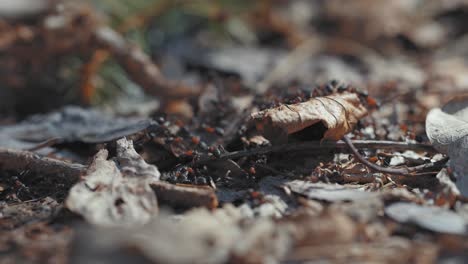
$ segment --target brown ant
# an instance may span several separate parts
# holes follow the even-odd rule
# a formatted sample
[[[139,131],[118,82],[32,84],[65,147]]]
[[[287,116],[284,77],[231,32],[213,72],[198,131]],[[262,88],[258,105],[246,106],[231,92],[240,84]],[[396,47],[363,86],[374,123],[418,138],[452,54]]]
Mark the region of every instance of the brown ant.
[[[378,102],[374,98],[370,97],[367,91],[362,89],[362,88],[357,87],[347,84],[343,83],[338,80],[334,79],[332,79],[332,80],[323,86],[322,86],[321,90],[327,94],[325,95],[329,95],[335,93],[342,93],[346,92],[355,93],[359,96],[360,99],[363,104],[368,106],[371,108],[378,108],[379,106]]]

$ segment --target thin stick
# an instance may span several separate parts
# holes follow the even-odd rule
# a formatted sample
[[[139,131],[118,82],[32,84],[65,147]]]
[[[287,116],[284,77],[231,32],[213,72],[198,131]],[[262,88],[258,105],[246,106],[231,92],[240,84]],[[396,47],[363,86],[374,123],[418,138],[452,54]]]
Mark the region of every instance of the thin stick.
[[[388,168],[382,167],[370,162],[361,155],[358,150],[354,145],[352,141],[346,136],[344,136],[343,139],[354,155],[359,161],[374,171],[391,174],[402,175],[414,175],[414,173],[420,171],[435,168],[439,168],[445,164],[448,160],[448,158],[445,158],[436,162],[430,163],[425,164],[413,167],[403,168]]]
[[[257,148],[248,150],[236,151],[223,154],[220,157],[206,156],[194,161],[193,165],[200,165],[208,163],[215,160],[237,159],[242,157],[258,155],[271,153],[286,152],[310,150],[315,151],[332,150],[349,151],[349,145],[343,141],[334,142],[330,141],[318,142],[320,141],[310,141],[308,142],[304,142]],[[422,151],[435,153],[436,151],[430,144],[415,143],[411,143],[391,141],[361,140],[351,141],[353,145],[361,149],[378,149],[405,150]]]

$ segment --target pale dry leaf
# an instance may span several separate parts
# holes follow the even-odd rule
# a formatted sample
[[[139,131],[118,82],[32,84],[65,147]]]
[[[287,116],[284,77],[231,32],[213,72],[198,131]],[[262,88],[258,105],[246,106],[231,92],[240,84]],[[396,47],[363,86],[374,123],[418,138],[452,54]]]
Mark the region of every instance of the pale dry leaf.
[[[394,220],[404,223],[412,223],[424,228],[435,232],[464,235],[467,234],[467,227],[468,223],[459,215],[449,210],[438,207],[423,206],[412,203],[398,202],[389,206],[385,209],[385,213]]]
[[[456,184],[463,196],[468,196],[468,164],[465,159],[468,155],[468,96],[459,96],[450,101],[441,109],[437,108],[430,111],[427,116],[426,121],[426,133],[431,142],[436,149],[450,157],[450,167],[452,168],[457,179]]]
[[[158,169],[153,165],[147,164],[134,150],[132,142],[125,139],[121,139],[117,141],[117,157],[115,161],[107,159],[108,155],[107,150],[102,150],[98,152],[83,179],[72,188],[66,200],[66,204],[67,208],[76,213],[81,215],[88,221],[93,224],[105,226],[143,224],[150,220],[158,211],[158,206],[155,193],[150,186],[150,184],[158,181],[160,176]],[[119,167],[116,163],[120,163]]]
[[[368,111],[362,103],[357,93],[345,92],[343,93],[336,93],[329,96],[319,97],[313,98],[308,101],[291,105],[282,105],[278,107],[257,112],[252,114],[251,117],[255,124],[258,131],[264,134],[270,140],[276,142],[285,141],[288,135],[295,134],[311,138],[318,133],[318,139],[325,139],[338,140],[351,131],[359,120],[367,115]],[[325,132],[321,131],[325,127]]]
[[[337,184],[317,183],[308,182],[300,180],[296,180],[285,183],[285,186],[290,189],[294,193],[308,197],[306,198],[320,200],[331,202],[344,201],[351,201],[368,200],[377,197],[379,194],[375,193],[363,191],[361,187],[357,185],[341,185]]]

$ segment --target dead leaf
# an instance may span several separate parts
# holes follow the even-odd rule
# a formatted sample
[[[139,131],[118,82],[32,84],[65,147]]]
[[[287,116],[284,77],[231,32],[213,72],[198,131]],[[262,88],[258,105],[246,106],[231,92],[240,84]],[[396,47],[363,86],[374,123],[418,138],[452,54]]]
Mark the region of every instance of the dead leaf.
[[[150,218],[157,213],[158,207],[156,196],[150,185],[150,184],[158,181],[160,176],[158,169],[153,165],[147,164],[136,152],[133,147],[132,142],[125,139],[121,139],[117,141],[117,158],[114,160],[107,160],[108,154],[107,150],[102,150],[97,153],[94,159],[82,181],[78,183],[71,189],[66,201],[67,208],[76,213],[81,215],[92,224],[107,226],[137,224],[143,224],[149,221]]]
[[[299,180],[295,180],[284,184],[293,192],[297,194],[303,195],[311,199],[323,200],[328,202],[345,201],[352,201],[367,200],[374,197],[378,196],[378,194],[364,191],[360,189],[362,186],[340,185],[336,184],[316,183],[308,182]]]
[[[468,168],[466,158],[468,155],[468,96],[458,96],[446,104],[442,109],[438,108],[432,109],[428,114],[426,120],[426,132],[428,137],[435,148],[441,152],[447,154],[450,158],[450,165],[457,179],[456,184],[462,195],[468,196],[468,176]]]
[[[262,133],[270,140],[276,142],[285,141],[288,135],[296,135],[308,139],[317,139],[313,136],[324,139],[338,140],[353,129],[359,119],[367,115],[367,110],[361,102],[358,94],[347,92],[333,94],[329,96],[313,98],[309,101],[291,105],[282,105],[278,107],[257,112],[251,115],[252,120],[254,121],[258,131]]]
[[[106,114],[100,111],[80,108],[81,107],[68,106],[60,110],[41,115],[35,115],[18,124],[6,126],[0,126],[0,146],[15,149],[22,149],[35,146],[39,142],[54,138],[58,138],[65,142],[100,143],[114,140],[135,134],[149,127],[152,123],[150,119],[132,118],[122,118]]]
[[[467,229],[466,227],[468,223],[459,215],[446,209],[435,207],[423,206],[411,203],[399,202],[389,206],[385,209],[385,213],[394,220],[405,223],[413,223],[423,228],[436,232],[454,234],[463,235],[467,235]]]

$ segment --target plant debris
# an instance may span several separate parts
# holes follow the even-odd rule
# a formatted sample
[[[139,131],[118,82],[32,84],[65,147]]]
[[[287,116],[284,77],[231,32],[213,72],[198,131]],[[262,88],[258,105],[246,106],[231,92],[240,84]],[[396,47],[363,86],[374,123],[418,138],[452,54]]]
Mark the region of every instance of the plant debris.
[[[109,154],[105,149],[97,153],[86,174],[82,176],[83,180],[78,183],[71,189],[66,201],[66,207],[72,211],[84,216],[86,220],[94,224],[101,225],[136,224],[143,224],[149,221],[152,216],[156,214],[158,209],[156,196],[150,186],[151,183],[159,180],[160,173],[155,166],[147,164],[133,149],[132,142],[125,139],[117,140],[117,156],[115,161],[107,160]]]
[[[435,232],[454,234],[461,235],[466,235],[468,231],[467,228],[467,221],[455,213],[448,211],[448,210],[436,207],[426,207],[404,202],[393,204],[385,209],[386,214],[397,221],[408,223],[414,223],[422,227]]]
[[[367,111],[357,93],[340,93],[322,97],[315,97],[306,102],[299,103],[294,105],[284,105],[252,114],[252,118],[255,123],[257,130],[261,132],[269,139],[279,142],[286,140],[288,135],[310,140],[315,139],[327,139],[338,140],[351,131],[360,119],[367,115]]]
[[[20,0],[0,6],[0,263],[450,263],[468,263],[467,131],[467,89],[468,5],[462,1],[385,1],[381,0],[277,1],[223,1],[115,0],[111,1]]]
[[[429,137],[435,148],[436,148],[443,153],[447,153],[451,160],[450,165],[457,178],[456,184],[464,196],[468,195],[468,180],[465,176],[468,171],[465,160],[466,154],[468,147],[468,143],[466,143],[468,132],[468,128],[467,101],[465,96],[461,96],[450,101],[441,109],[437,108],[430,111],[428,114],[426,121],[426,129]]]

